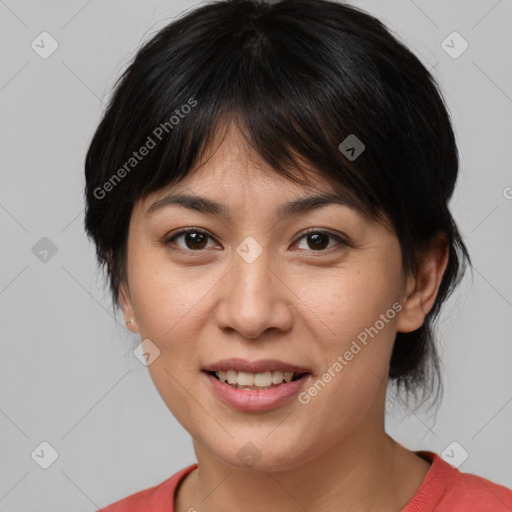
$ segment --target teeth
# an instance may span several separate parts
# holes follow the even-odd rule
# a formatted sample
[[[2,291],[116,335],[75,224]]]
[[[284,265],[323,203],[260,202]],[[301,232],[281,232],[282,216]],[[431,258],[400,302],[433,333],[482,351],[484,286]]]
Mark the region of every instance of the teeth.
[[[234,370],[228,370],[226,371],[217,371],[215,372],[218,378],[223,382],[227,382],[234,387],[243,388],[269,388],[276,385],[282,384],[283,380],[286,382],[290,382],[295,375],[293,372],[271,371],[256,374],[245,372],[238,372]]]

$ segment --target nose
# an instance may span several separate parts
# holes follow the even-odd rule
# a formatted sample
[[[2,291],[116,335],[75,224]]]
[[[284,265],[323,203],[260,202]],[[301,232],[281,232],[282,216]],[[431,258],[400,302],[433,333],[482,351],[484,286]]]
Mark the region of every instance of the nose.
[[[236,330],[243,338],[258,339],[267,330],[277,330],[285,332],[291,328],[293,319],[291,311],[290,300],[293,295],[290,287],[279,273],[277,267],[266,254],[270,251],[264,251],[254,261],[249,262],[235,253],[233,267],[226,277],[227,284],[222,289],[222,295],[216,311],[216,319],[218,327],[223,330]]]

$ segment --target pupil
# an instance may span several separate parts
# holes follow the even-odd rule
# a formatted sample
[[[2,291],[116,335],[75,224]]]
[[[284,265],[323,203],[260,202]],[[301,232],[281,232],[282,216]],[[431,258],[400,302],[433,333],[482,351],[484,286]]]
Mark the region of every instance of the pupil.
[[[186,243],[188,248],[191,248],[200,249],[204,248],[204,241],[206,240],[206,236],[202,233],[196,232],[186,233]],[[203,241],[203,245],[198,247],[197,244],[201,245]]]
[[[319,249],[325,248],[328,244],[328,242],[323,244],[321,240],[322,236],[326,242],[328,238],[328,235],[321,233],[316,233],[314,234],[309,235],[309,241],[314,240],[314,247],[312,248],[321,248]]]

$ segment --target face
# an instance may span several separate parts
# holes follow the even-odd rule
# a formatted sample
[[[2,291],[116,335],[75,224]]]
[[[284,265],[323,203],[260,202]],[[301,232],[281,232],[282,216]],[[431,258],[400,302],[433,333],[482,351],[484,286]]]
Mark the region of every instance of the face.
[[[239,134],[234,130],[203,165],[178,184],[149,196],[135,205],[129,226],[127,263],[128,283],[120,292],[125,320],[135,319],[132,330],[158,348],[159,354],[148,367],[155,386],[172,413],[203,450],[234,466],[244,465],[240,455],[250,441],[261,458],[258,466],[276,470],[290,468],[354,437],[357,432],[369,432],[382,421],[386,379],[395,333],[408,322],[403,307],[407,299],[399,242],[394,232],[344,204],[329,204],[303,212],[290,213],[281,218],[278,213],[282,204],[320,193],[334,193],[334,189],[322,177],[315,176],[311,186],[299,185],[275,174],[246,149]],[[265,410],[244,410],[227,404],[218,396],[203,369],[227,357],[248,360],[277,359],[309,370],[299,391],[279,405]],[[168,194],[201,196],[222,205],[230,218],[173,204],[150,208]]]

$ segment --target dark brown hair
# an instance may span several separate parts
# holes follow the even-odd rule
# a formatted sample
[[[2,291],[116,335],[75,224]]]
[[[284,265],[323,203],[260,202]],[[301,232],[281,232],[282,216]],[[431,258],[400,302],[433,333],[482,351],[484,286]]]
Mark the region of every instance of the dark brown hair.
[[[419,251],[439,232],[446,233],[449,243],[449,261],[434,305],[421,328],[411,333],[397,333],[390,365],[390,379],[409,394],[421,388],[428,394],[440,389],[439,361],[432,327],[442,304],[462,278],[469,256],[448,206],[457,179],[459,160],[450,118],[437,83],[422,63],[378,20],[354,6],[326,0],[286,0],[275,2],[244,0],[223,0],[207,3],[167,25],[142,46],[115,85],[114,92],[91,142],[85,161],[86,231],[95,243],[98,261],[108,274],[114,309],[119,306],[118,292],[124,273],[128,228],[133,205],[148,194],[180,181],[192,170],[223,120],[235,121],[257,153],[279,173],[297,182],[300,164],[293,155],[298,155],[329,180],[350,193],[359,207],[374,218],[389,217],[401,244],[404,273],[416,272]],[[355,159],[339,146],[351,134],[364,144],[364,151]]]

